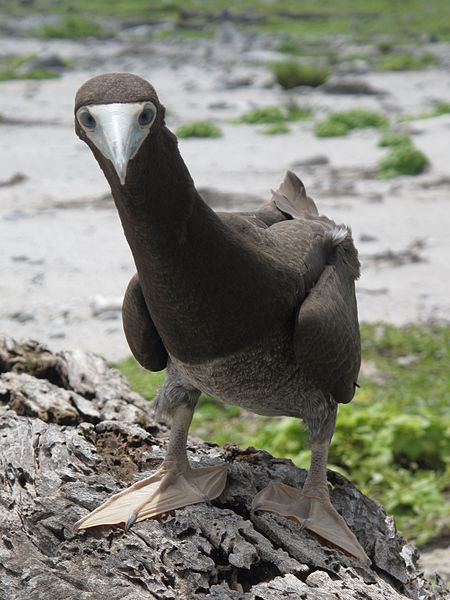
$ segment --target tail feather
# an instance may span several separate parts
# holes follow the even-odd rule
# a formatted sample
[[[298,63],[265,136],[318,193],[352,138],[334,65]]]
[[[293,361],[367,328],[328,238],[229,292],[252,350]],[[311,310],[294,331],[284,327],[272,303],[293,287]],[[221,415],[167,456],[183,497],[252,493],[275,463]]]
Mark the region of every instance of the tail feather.
[[[272,199],[279,210],[289,215],[293,218],[303,218],[308,215],[313,216],[318,216],[318,210],[314,202],[306,193],[305,187],[301,181],[293,172],[288,170],[283,180],[277,189],[272,191],[273,196]]]

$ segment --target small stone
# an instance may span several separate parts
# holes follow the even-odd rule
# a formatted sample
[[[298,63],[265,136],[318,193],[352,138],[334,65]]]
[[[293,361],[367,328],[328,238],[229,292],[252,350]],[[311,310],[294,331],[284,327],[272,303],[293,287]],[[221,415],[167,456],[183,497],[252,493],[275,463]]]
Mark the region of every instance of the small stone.
[[[31,313],[26,311],[19,311],[12,313],[10,316],[11,319],[16,321],[20,323],[23,323],[35,320],[35,316]]]
[[[364,243],[369,242],[373,242],[378,240],[378,238],[372,234],[362,233],[359,237],[359,241]]]
[[[293,168],[304,166],[313,166],[326,165],[330,162],[328,157],[322,154],[316,154],[318,155],[313,155],[309,157],[302,159],[295,160],[290,166]]]

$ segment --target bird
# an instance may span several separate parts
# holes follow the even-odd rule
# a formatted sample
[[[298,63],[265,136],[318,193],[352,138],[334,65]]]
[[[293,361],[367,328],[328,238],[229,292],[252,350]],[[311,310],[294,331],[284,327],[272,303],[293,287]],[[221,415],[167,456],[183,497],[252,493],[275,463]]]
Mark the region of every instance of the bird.
[[[115,495],[74,524],[77,531],[101,525],[122,525],[127,531],[134,523],[193,504],[215,500],[226,487],[227,465],[192,467],[187,457],[187,437],[196,404],[202,392],[260,415],[301,418],[308,429],[311,448],[311,464],[302,490],[275,480],[255,495],[251,510],[276,513],[298,522],[322,539],[364,562],[371,562],[353,532],[331,503],[327,479],[328,448],[334,431],[338,404],[352,401],[360,368],[361,352],[355,286],[361,268],[350,229],[321,214],[299,178],[289,170],[269,201],[253,212],[215,212],[203,201],[180,154],[177,138],[165,124],[165,109],[151,83],[131,73],[107,73],[91,78],[76,91],[74,114],[76,135],[89,146],[108,182],[136,268],[124,295],[122,314],[125,337],[136,360],[148,371],[167,371],[155,403],[157,414],[167,419],[171,426],[166,456],[156,472]]]

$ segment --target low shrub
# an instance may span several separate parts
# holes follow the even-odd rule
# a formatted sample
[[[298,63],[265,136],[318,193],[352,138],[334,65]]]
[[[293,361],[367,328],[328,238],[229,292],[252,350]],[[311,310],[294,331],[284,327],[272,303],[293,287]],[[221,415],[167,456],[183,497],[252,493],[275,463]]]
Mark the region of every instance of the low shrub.
[[[309,119],[312,115],[312,110],[308,107],[303,107],[293,100],[289,100],[283,107],[272,106],[258,107],[253,108],[234,121],[235,123],[256,124],[272,124],[283,123],[287,121],[296,121]]]
[[[96,21],[79,16],[73,15],[64,17],[59,24],[53,25],[45,25],[35,30],[34,33],[39,37],[53,39],[82,39],[90,37],[102,37],[106,34],[101,27]]]
[[[38,80],[58,78],[60,76],[58,72],[51,69],[37,68],[30,68],[26,66],[37,58],[35,54],[30,54],[28,55],[4,57],[0,59],[0,81],[17,80]]]
[[[378,143],[378,146],[383,147],[388,147],[397,146],[401,144],[407,143],[411,143],[409,136],[401,132],[397,132],[389,131],[382,136]]]
[[[329,76],[329,69],[320,65],[308,65],[292,60],[293,61],[276,62],[269,65],[272,72],[277,82],[285,89],[291,89],[300,86],[316,87],[325,83]]]
[[[391,178],[403,175],[418,175],[424,171],[428,163],[427,157],[409,141],[392,146],[390,152],[379,161],[378,170],[379,177],[384,179]]]
[[[268,124],[281,123],[286,121],[286,116],[280,108],[275,106],[266,106],[264,107],[256,107],[243,114],[243,115],[234,121],[238,123],[251,124]]]
[[[290,128],[284,123],[274,123],[270,125],[269,125],[261,131],[262,134],[267,135],[277,135],[290,133]]]
[[[187,122],[178,127],[175,134],[180,138],[218,138],[223,136],[222,130],[211,122],[204,120]]]
[[[387,126],[388,120],[381,114],[377,112],[365,109],[353,109],[353,110],[338,112],[329,114],[325,120],[316,124],[315,132],[318,137],[324,137],[341,136],[347,134],[350,130],[370,127],[383,128]]]
[[[416,70],[420,70],[437,63],[436,57],[432,53],[426,52],[418,56],[415,56],[411,54],[387,54],[381,58],[378,64],[378,69],[386,71],[397,71]]]

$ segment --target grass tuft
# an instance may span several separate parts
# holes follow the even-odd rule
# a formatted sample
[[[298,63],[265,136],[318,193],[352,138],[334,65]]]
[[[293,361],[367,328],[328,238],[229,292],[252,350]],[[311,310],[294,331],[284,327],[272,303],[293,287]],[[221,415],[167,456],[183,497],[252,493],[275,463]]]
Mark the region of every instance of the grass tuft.
[[[176,135],[180,138],[218,138],[223,136],[222,130],[211,122],[204,120],[199,120],[197,121],[193,121],[187,122],[177,128]]]
[[[387,179],[403,175],[417,175],[423,172],[426,168],[428,164],[427,158],[421,151],[416,148],[410,140],[392,145],[390,152],[379,161],[378,170],[378,174],[380,178]]]
[[[278,84],[285,89],[291,89],[300,86],[316,87],[325,83],[329,76],[329,69],[320,65],[306,65],[299,62],[290,60],[292,61],[288,61],[271,63],[269,66]]]
[[[271,106],[263,106],[253,108],[234,121],[235,123],[254,124],[278,124],[291,121],[309,120],[312,116],[312,110],[308,107],[303,107],[293,100],[289,100],[283,107]]]
[[[83,17],[75,15],[64,17],[59,24],[53,25],[45,25],[35,29],[34,33],[38,37],[49,39],[82,39],[90,37],[104,37],[105,33],[99,24],[91,18],[87,19]]]
[[[261,134],[268,135],[277,135],[290,133],[290,128],[284,123],[274,123],[270,125],[261,130]]]
[[[387,131],[381,138],[378,143],[378,147],[389,147],[396,146],[407,143],[411,143],[410,137],[406,134],[399,132]]]
[[[315,133],[318,137],[330,137],[346,135],[350,130],[369,127],[382,128],[387,127],[388,121],[382,114],[374,111],[363,109],[353,109],[353,110],[338,112],[329,114],[325,120],[316,124]]]
[[[273,106],[267,106],[263,107],[256,107],[243,114],[242,116],[235,120],[236,123],[251,124],[268,124],[283,123],[287,117],[279,107]]]
[[[424,69],[429,66],[437,64],[437,58],[431,52],[425,52],[418,56],[410,54],[387,54],[381,58],[378,64],[378,69],[385,71],[397,71],[420,70]]]
[[[34,54],[28,54],[28,55],[4,57],[0,59],[0,81],[19,80],[35,80],[54,79],[59,77],[61,75],[56,71],[51,69],[37,68],[34,69],[27,67],[27,64],[34,60],[37,56]]]

